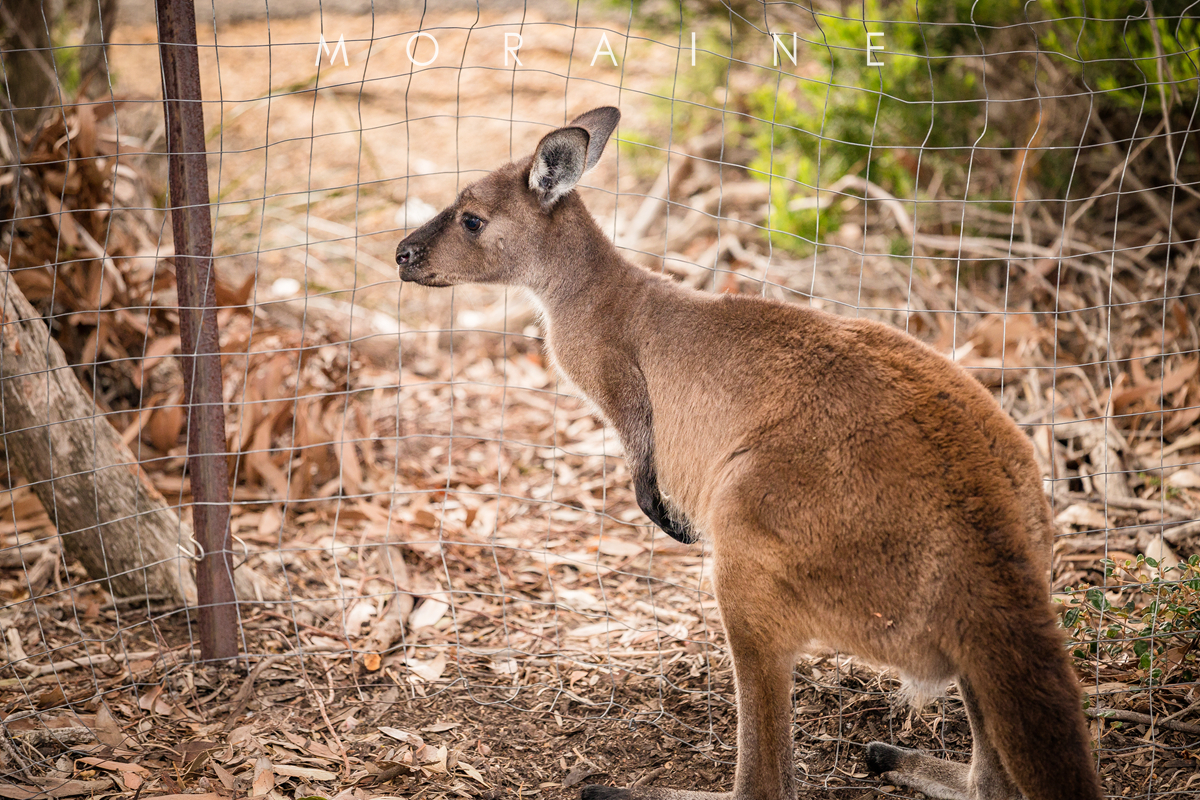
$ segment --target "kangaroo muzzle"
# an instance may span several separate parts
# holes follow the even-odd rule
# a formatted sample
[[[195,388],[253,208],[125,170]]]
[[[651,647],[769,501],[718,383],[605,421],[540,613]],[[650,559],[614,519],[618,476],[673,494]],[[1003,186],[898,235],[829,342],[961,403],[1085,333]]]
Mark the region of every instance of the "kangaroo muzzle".
[[[427,263],[430,250],[435,246],[437,240],[454,217],[453,207],[446,209],[407,236],[397,245],[396,260],[402,280],[428,286],[448,286],[452,284],[442,280],[434,273],[429,272]]]

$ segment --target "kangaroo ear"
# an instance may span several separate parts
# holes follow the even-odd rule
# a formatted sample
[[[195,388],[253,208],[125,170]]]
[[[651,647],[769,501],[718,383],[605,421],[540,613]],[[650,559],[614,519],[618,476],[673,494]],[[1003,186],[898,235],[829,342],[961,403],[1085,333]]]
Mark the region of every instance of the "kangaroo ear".
[[[600,107],[584,113],[569,123],[570,127],[577,127],[585,129],[589,135],[589,141],[585,171],[595,167],[601,156],[608,140],[620,119],[620,111],[614,107]]]
[[[555,130],[543,138],[536,149],[529,177],[529,188],[539,196],[543,208],[549,209],[563,196],[572,190],[584,173],[598,163],[607,142],[620,119],[620,111],[614,107],[600,107],[587,112],[573,120],[568,126]]]
[[[589,144],[589,134],[585,129],[578,127],[564,127],[547,134],[537,146],[529,175],[529,187],[539,198],[544,209],[549,209],[563,196],[571,191],[587,168]]]

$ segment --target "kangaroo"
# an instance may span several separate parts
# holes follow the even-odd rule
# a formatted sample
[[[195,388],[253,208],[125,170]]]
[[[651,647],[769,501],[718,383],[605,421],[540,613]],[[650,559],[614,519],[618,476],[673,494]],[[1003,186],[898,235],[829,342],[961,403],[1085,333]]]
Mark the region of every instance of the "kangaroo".
[[[844,318],[780,301],[692,290],[626,261],[597,225],[573,187],[598,161],[620,117],[617,108],[595,108],[542,138],[532,156],[502,167],[462,191],[453,204],[400,242],[395,255],[402,280],[436,288],[477,282],[522,287],[540,304],[551,361],[618,431],[640,508],[655,525],[682,543],[707,537],[714,556],[713,582],[733,661],[737,700],[737,764],[732,792],[587,786],[583,800],[790,800],[796,797],[790,699],[795,658],[816,643],[897,669],[912,685],[938,691],[955,680],[966,708],[974,745],[969,766],[875,741],[865,750],[868,767],[886,780],[938,798],[980,800],[1099,800],[1101,793],[1075,678],[1049,600],[1050,549],[1054,529],[1031,445],[984,388],[953,362],[906,334],[875,321]]]

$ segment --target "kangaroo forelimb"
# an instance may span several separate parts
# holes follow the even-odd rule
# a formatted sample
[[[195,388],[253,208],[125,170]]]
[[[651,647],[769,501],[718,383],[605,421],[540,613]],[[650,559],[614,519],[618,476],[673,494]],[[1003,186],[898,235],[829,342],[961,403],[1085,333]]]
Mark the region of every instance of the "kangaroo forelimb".
[[[636,500],[646,516],[666,534],[685,544],[693,544],[698,538],[696,532],[685,522],[672,518],[671,514],[658,486],[656,470],[651,463],[633,464],[633,478]]]

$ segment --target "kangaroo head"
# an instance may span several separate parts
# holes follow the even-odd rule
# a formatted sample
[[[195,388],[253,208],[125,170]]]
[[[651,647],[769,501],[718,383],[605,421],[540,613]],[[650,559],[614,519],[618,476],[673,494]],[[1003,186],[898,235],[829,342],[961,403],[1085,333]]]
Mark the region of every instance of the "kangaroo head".
[[[573,189],[584,173],[596,165],[621,115],[616,107],[603,107],[591,110],[542,138],[532,157],[505,166],[465,188],[449,207],[401,241],[395,254],[402,280],[429,286],[449,286],[466,283],[494,283],[532,287],[539,283],[561,245],[572,217],[587,211]]]

